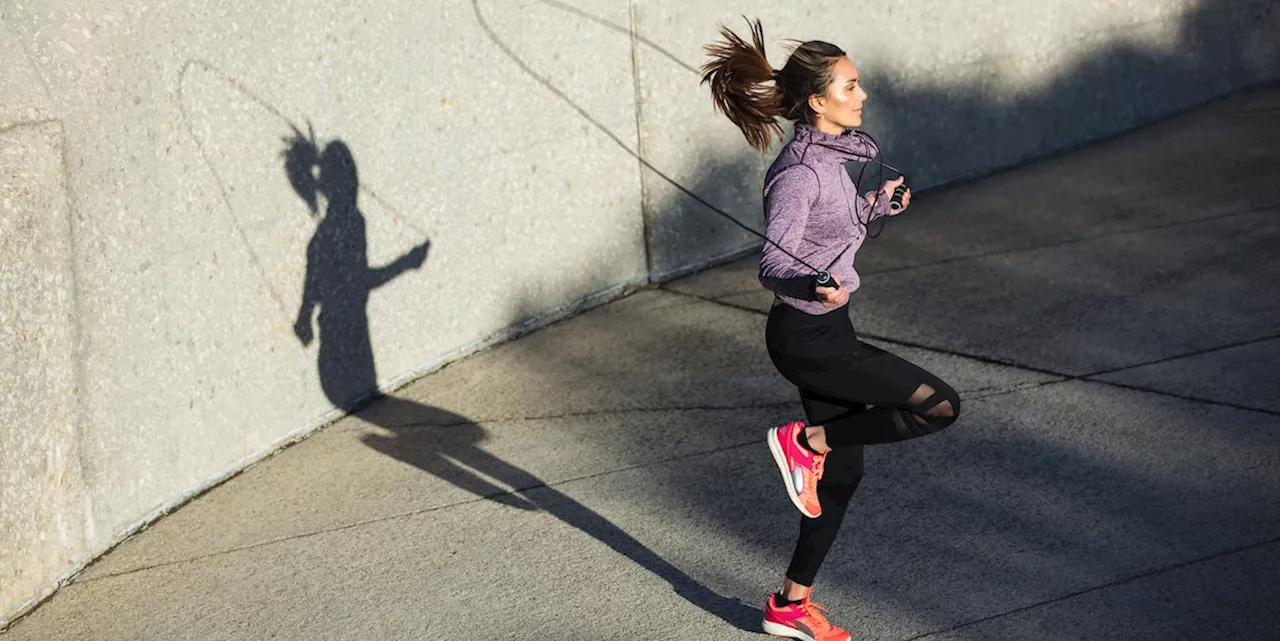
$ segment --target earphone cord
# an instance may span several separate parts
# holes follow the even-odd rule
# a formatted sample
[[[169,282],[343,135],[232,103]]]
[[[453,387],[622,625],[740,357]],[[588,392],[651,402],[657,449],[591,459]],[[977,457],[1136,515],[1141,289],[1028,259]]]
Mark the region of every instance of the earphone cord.
[[[855,182],[855,197],[861,197],[861,184],[867,165],[872,161],[877,162],[878,174],[878,183],[883,184],[884,171],[886,167],[892,171],[897,172],[900,176],[904,174],[901,170],[883,161],[878,157],[870,159],[862,164]],[[852,224],[863,227],[868,238],[876,238],[882,233],[886,222],[882,219],[877,230],[874,234],[869,231],[869,220],[863,220],[861,216],[856,213],[856,204],[850,215]],[[824,271],[829,270],[854,245],[851,241],[826,267]],[[849,151],[843,148],[818,142],[808,141],[806,145],[814,145],[843,152]],[[870,134],[859,130],[855,130],[861,135],[869,139],[878,151],[880,147],[878,143]]]

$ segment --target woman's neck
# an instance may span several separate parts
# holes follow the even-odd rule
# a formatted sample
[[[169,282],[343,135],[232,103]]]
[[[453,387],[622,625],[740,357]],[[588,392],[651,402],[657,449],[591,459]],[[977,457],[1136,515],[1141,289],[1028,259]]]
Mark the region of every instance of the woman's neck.
[[[824,133],[838,136],[844,134],[845,128],[821,118],[816,118],[809,124],[814,128]]]

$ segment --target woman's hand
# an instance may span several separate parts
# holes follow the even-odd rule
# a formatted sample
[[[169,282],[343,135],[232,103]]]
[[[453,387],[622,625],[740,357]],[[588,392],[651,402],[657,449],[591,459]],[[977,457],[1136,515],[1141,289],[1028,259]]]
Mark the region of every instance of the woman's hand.
[[[819,286],[815,288],[815,293],[818,299],[826,308],[831,309],[837,308],[843,305],[847,302],[849,294],[845,288],[841,287],[825,287]],[[839,285],[840,279],[833,274],[831,276]]]
[[[882,194],[886,198],[891,198],[895,189],[904,183],[905,177],[900,176],[899,178],[884,183],[879,194],[868,194],[868,200],[869,204],[874,205],[878,196]],[[895,216],[903,212],[908,208],[911,196],[909,187],[904,193],[901,202],[902,206],[899,210],[895,212],[891,210],[888,214],[890,216]]]
[[[304,346],[308,346],[313,339],[313,330],[309,312],[306,316],[300,315],[294,325],[294,332],[297,337]]]

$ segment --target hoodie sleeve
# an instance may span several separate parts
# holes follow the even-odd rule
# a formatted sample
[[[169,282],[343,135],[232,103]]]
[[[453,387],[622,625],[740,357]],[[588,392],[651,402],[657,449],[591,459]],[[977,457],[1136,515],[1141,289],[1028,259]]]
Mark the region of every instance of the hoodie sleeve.
[[[764,244],[759,278],[762,285],[776,294],[802,300],[817,300],[814,290],[814,273],[772,243],[775,243],[794,255],[801,255],[804,234],[818,189],[817,177],[811,169],[802,165],[794,165],[779,172],[766,186],[764,197],[766,236],[771,241]]]

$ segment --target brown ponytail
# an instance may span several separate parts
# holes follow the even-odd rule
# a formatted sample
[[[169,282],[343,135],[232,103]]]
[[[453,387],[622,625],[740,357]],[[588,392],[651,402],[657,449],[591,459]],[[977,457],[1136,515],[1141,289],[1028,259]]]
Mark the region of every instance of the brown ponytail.
[[[723,40],[704,47],[711,59],[702,66],[703,83],[710,85],[714,106],[740,128],[752,148],[764,153],[771,147],[774,137],[782,138],[782,130],[776,119],[780,117],[790,120],[809,120],[812,115],[808,102],[809,95],[824,94],[832,79],[830,67],[839,58],[845,56],[845,52],[830,44],[819,41],[803,42],[795,48],[782,70],[774,71],[766,58],[761,22],[747,19],[753,38],[751,45],[722,24],[720,31]]]

